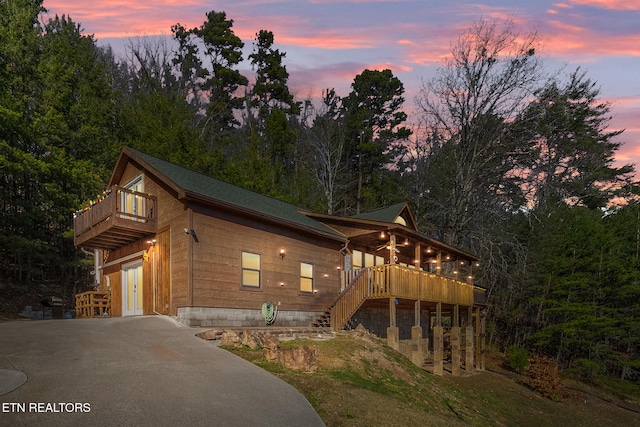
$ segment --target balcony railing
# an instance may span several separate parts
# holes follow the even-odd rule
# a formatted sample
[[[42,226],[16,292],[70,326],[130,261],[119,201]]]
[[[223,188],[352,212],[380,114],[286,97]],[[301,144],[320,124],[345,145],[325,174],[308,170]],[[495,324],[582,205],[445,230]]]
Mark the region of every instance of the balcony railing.
[[[95,204],[86,210],[76,215],[74,219],[74,245],[92,249],[114,249],[133,242],[157,232],[157,197],[137,192],[117,186],[112,186],[103,200]]]
[[[442,276],[395,265],[384,265],[382,266],[370,267],[359,271],[337,299],[331,309],[331,321],[333,329],[340,329],[367,299],[398,298],[459,305],[463,306],[486,305],[485,290],[471,284]]]

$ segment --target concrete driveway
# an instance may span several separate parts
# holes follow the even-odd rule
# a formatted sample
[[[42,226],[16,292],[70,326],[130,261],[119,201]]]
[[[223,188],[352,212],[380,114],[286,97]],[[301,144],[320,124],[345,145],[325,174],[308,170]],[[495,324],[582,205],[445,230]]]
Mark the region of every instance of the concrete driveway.
[[[130,317],[125,318],[36,321],[17,321],[0,323],[0,393],[16,386],[24,376],[15,371],[26,373],[26,382],[14,390],[0,395],[0,426],[65,425],[122,426],[129,425],[152,426],[187,425],[226,426],[323,426],[322,421],[303,395],[286,383],[255,366],[194,336],[199,330],[180,326],[170,318],[156,317]]]

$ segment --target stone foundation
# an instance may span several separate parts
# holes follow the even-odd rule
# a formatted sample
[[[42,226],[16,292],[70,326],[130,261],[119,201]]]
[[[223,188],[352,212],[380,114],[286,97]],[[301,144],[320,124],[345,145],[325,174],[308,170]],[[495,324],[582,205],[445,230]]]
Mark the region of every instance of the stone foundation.
[[[265,327],[265,322],[263,318],[261,309],[236,309],[204,307],[184,307],[178,308],[177,321],[187,326],[196,327]],[[275,322],[270,326],[293,327],[308,327],[322,314],[318,312],[298,311],[282,311],[278,310]]]

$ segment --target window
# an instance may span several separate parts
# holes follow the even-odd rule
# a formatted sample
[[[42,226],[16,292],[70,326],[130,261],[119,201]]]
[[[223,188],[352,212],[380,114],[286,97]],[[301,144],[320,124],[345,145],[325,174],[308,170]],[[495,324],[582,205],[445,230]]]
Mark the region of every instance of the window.
[[[363,256],[362,252],[357,250],[353,250],[353,270],[358,270],[362,268],[363,266]]]
[[[124,186],[125,190],[131,190],[131,192],[127,191],[122,191],[121,194],[120,208],[123,213],[132,214],[132,216],[124,216],[124,218],[131,219],[138,221],[143,221],[144,219],[136,217],[144,216],[145,208],[145,198],[135,193],[140,193],[144,191],[143,176],[141,175],[136,178]]]
[[[242,252],[242,285],[244,286],[258,288],[260,287],[260,255],[252,253]]]
[[[362,252],[357,250],[353,250],[353,270],[358,270],[364,267],[371,267],[375,265],[383,265],[385,262],[384,257],[376,255],[369,253]]]
[[[300,263],[300,291],[305,292],[313,292],[313,265],[306,263]]]

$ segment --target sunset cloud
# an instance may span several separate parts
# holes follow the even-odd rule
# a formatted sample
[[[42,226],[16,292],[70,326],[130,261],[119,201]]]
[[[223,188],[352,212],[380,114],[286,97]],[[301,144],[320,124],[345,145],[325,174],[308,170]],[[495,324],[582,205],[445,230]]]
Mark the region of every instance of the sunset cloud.
[[[640,0],[570,0],[571,3],[579,5],[596,7],[605,9],[616,10],[640,11]]]
[[[68,15],[89,34],[94,34],[99,43],[112,43],[122,47],[135,36],[171,36],[171,25],[178,23],[189,29],[203,24],[209,10],[224,11],[234,22],[233,30],[245,43],[245,53],[251,49],[257,31],[264,29],[274,32],[276,47],[286,54],[285,63],[290,74],[289,84],[296,96],[303,99],[309,96],[319,97],[324,89],[335,88],[340,96],[348,95],[353,78],[365,69],[390,69],[405,84],[406,112],[413,108],[411,101],[419,89],[421,79],[429,77],[450,53],[450,45],[475,22],[484,19],[515,22],[517,32],[536,30],[542,42],[541,57],[555,66],[589,66],[588,74],[595,73],[603,95],[612,101],[610,129],[627,129],[619,138],[625,143],[618,155],[620,161],[640,163],[640,84],[637,77],[640,64],[640,0],[575,0],[512,2],[493,0],[445,2],[433,0],[414,1],[402,0],[236,0],[160,0],[153,2],[135,2],[128,0],[45,0],[44,4],[51,14]],[[246,61],[242,66],[243,70],[250,70]]]

